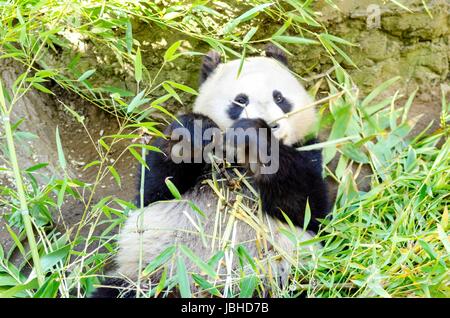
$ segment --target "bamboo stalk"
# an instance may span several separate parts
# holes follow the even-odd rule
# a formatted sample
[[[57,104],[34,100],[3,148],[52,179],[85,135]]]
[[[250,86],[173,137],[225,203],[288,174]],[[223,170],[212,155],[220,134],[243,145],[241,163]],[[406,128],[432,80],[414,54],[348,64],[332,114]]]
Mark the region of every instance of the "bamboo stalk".
[[[42,286],[44,282],[44,276],[42,270],[37,244],[35,239],[28,207],[23,183],[14,143],[13,134],[10,122],[10,114],[12,107],[8,111],[4,97],[3,87],[0,80],[0,107],[3,119],[4,127],[8,150],[13,171],[18,195],[20,203],[21,215],[24,223],[27,239],[29,243],[35,270],[37,277],[39,286]]]
[[[269,124],[270,125],[274,123],[279,121],[279,120],[287,118],[295,114],[306,110],[314,107],[327,101],[332,99],[337,98],[344,94],[345,91],[341,91],[337,93],[323,98],[307,105],[303,107],[287,113],[267,124]]]

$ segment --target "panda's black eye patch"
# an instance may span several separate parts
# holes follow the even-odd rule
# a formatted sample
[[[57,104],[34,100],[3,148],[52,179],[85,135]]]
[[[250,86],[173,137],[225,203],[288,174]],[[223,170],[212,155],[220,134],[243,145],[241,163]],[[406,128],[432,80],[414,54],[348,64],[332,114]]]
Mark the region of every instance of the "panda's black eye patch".
[[[234,103],[238,104],[238,106],[244,107],[248,105],[249,101],[249,99],[247,95],[243,94],[240,94],[236,96],[234,100]]]
[[[248,105],[249,101],[249,99],[247,95],[243,94],[238,94],[234,99],[232,103],[229,107],[228,112],[229,117],[234,120],[238,119],[244,108],[244,107]]]
[[[274,90],[273,93],[273,98],[275,103],[281,108],[284,113],[291,111],[292,107],[292,106],[288,100],[277,90]]]

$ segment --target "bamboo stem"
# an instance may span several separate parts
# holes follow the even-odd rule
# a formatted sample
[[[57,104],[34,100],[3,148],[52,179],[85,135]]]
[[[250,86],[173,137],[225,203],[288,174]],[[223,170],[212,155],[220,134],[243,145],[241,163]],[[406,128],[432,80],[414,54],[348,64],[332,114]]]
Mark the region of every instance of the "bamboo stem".
[[[37,277],[39,286],[42,286],[44,282],[44,276],[42,271],[38,249],[35,239],[28,207],[23,183],[14,143],[13,134],[10,122],[10,111],[8,111],[4,97],[3,87],[0,81],[0,104],[8,150],[13,171],[18,195],[20,203],[21,215],[23,220],[28,242],[29,243],[35,270]]]
[[[288,118],[289,117],[295,114],[306,110],[310,108],[312,108],[327,101],[332,99],[337,98],[344,94],[345,91],[341,91],[337,93],[326,97],[309,104],[303,107],[287,113],[267,124],[269,124],[270,125],[282,119]]]

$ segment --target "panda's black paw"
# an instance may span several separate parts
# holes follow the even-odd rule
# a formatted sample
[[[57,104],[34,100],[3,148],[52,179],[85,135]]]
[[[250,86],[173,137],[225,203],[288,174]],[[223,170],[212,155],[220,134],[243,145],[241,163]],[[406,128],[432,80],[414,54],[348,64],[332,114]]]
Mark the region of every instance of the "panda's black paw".
[[[268,131],[270,131],[270,127],[265,120],[264,120],[260,118],[252,119],[247,118],[243,118],[238,120],[232,125],[233,130],[234,129],[241,128],[245,130],[249,128],[252,129],[268,129]]]
[[[179,116],[177,121],[175,121],[168,126],[164,132],[167,138],[160,149],[166,154],[167,158],[173,160],[183,158],[191,162],[197,162],[202,159],[202,150],[214,140],[216,134],[204,134],[209,129],[218,128],[216,124],[208,117],[198,114],[191,113]],[[199,158],[194,158],[195,156],[199,156]],[[216,132],[214,129],[212,132]]]
[[[225,137],[227,154],[231,152],[233,153],[237,163],[242,164],[249,165],[252,170],[256,167],[263,161],[262,158],[267,157],[271,151],[271,141],[275,138],[272,134],[270,126],[262,119],[247,119],[243,118],[235,122],[230,129],[227,129]]]
[[[232,125],[230,129],[227,129],[226,136],[227,145],[236,147],[238,149],[247,149],[251,146],[255,146],[259,148],[260,144],[265,144],[270,141],[271,137],[271,131],[269,126],[264,120],[259,118],[255,119],[248,119],[244,118],[238,120]]]

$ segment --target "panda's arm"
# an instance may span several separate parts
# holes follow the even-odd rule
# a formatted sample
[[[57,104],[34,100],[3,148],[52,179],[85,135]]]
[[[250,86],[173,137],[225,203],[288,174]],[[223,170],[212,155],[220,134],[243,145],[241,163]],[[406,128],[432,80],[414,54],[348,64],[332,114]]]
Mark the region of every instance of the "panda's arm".
[[[203,133],[207,128],[217,127],[215,123],[207,117],[199,114],[191,113],[178,117],[178,121],[175,121],[168,126],[164,132],[168,139],[160,138],[156,139],[152,145],[158,147],[163,153],[151,151],[146,155],[146,162],[149,169],[145,169],[143,198],[144,207],[155,201],[173,199],[173,196],[167,186],[165,180],[169,177],[172,183],[177,187],[178,191],[182,194],[194,186],[199,178],[204,172],[207,165],[203,160],[199,162],[190,161],[175,163],[172,157],[172,147],[180,141],[174,140],[172,132],[177,129],[182,127],[190,139],[189,141],[192,145],[194,140],[194,126],[199,131],[195,136],[197,139],[197,145],[203,147],[211,141],[202,140]],[[139,204],[140,200],[140,192],[136,200]]]
[[[317,232],[320,222],[317,220],[325,218],[329,211],[328,194],[326,184],[322,176],[322,156],[320,150],[304,151],[299,151],[294,147],[278,143],[278,151],[275,149],[270,149],[270,138],[276,138],[269,132],[267,140],[263,141],[257,140],[258,145],[265,144],[270,150],[273,160],[278,160],[277,168],[274,173],[262,174],[258,172],[254,174],[254,181],[261,197],[263,210],[267,213],[283,221],[285,220],[282,210],[295,225],[302,227],[304,225],[304,221],[306,202],[310,205],[311,219],[307,229]],[[261,119],[241,119],[232,126],[235,128],[240,127],[245,129],[249,127],[262,128],[266,128],[270,132],[270,127]],[[309,142],[310,144],[317,142],[314,140]],[[272,164],[274,162],[269,162],[268,165]]]
[[[308,201],[311,213],[311,219],[308,229],[317,232],[320,224],[318,220],[325,218],[329,211],[328,194],[326,185],[322,177],[322,157],[319,150],[305,151],[299,151],[290,146],[279,144],[279,167],[277,172],[273,174],[263,174],[255,175],[255,182],[261,196],[263,210],[279,219],[284,220],[281,210],[285,213],[295,225],[304,226],[304,219],[306,203]]]

